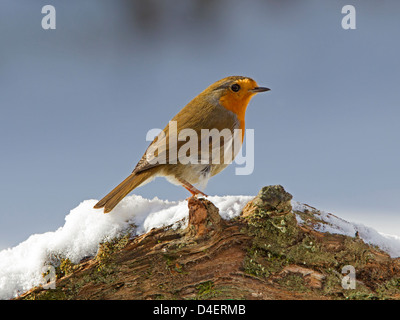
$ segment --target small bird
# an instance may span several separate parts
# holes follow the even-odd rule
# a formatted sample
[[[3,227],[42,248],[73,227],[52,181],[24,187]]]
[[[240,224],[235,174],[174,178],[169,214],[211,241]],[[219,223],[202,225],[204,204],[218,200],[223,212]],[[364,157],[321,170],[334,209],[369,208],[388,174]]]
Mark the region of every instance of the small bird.
[[[202,144],[202,140],[182,139],[181,134],[185,132],[193,132],[200,138],[205,129],[212,130],[216,129],[220,132],[228,130],[234,137],[234,132],[241,132],[239,144],[243,143],[245,128],[245,112],[251,98],[257,93],[271,90],[269,88],[259,87],[252,78],[240,76],[231,76],[222,79],[211,85],[197,96],[181,110],[152,142],[130,175],[95,205],[95,209],[104,208],[104,213],[108,213],[127,195],[134,189],[151,181],[158,176],[163,176],[172,183],[183,186],[194,196],[200,195],[207,196],[203,192],[195,188],[192,184],[204,184],[211,177],[222,171],[230,163],[225,161],[212,161],[210,153],[219,151],[219,160],[224,159],[227,141],[221,137],[215,144],[210,135],[206,137],[208,145]],[[194,150],[193,156],[189,155],[190,161],[179,161],[178,151],[186,144],[184,151]],[[240,148],[236,148],[231,154],[231,161],[234,159]],[[158,159],[165,159],[165,161],[154,161]],[[187,156],[187,151],[180,155]],[[175,123],[175,129],[170,123]]]

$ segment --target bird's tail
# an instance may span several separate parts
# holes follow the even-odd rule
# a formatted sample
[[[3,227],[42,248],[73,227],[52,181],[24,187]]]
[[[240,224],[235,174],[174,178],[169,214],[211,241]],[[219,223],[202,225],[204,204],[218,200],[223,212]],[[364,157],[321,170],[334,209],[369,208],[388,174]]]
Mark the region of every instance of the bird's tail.
[[[104,213],[108,213],[128,194],[134,189],[140,185],[148,181],[153,176],[153,172],[151,170],[147,170],[137,174],[133,173],[130,175],[109,193],[94,206],[95,209],[104,208]]]

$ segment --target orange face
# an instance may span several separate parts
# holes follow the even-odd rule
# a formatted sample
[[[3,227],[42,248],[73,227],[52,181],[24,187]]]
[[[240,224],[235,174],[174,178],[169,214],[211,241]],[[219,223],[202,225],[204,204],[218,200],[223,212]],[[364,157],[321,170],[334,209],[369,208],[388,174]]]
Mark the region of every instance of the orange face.
[[[250,100],[255,94],[259,92],[267,91],[270,89],[262,87],[258,87],[257,83],[253,80],[249,78],[242,78],[234,81],[225,89],[223,94],[220,99],[219,102],[222,106],[236,114],[240,123],[240,127],[243,131],[242,133],[244,136],[245,120],[245,114],[247,106]]]

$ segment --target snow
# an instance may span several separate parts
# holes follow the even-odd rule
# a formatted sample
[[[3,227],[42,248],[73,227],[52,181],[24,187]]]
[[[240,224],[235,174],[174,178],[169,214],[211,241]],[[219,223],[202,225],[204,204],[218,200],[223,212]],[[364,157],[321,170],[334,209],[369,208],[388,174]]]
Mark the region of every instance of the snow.
[[[169,201],[156,198],[150,200],[137,195],[127,196],[110,214],[103,214],[101,210],[92,209],[98,200],[86,200],[72,210],[65,218],[65,224],[55,231],[32,235],[26,240],[14,247],[0,251],[0,299],[9,299],[42,283],[43,279],[42,273],[46,271],[45,267],[49,262],[50,257],[57,256],[70,259],[73,263],[77,263],[84,258],[90,256],[95,256],[101,242],[118,236],[129,230],[135,225],[134,234],[139,235],[147,232],[153,228],[170,225],[174,228],[186,227],[188,214],[187,201]],[[393,257],[400,257],[400,237],[381,233],[371,228],[358,223],[348,222],[331,214],[292,200],[293,212],[303,212],[307,210],[318,216],[322,222],[315,228],[322,232],[338,233],[354,237],[357,231],[359,235],[365,242],[378,246]],[[212,196],[207,198],[219,208],[222,218],[231,219],[239,215],[242,209],[254,196]],[[302,224],[306,223],[296,214],[297,221]]]
[[[388,253],[393,258],[400,257],[400,236],[389,235],[379,232],[372,228],[359,223],[351,222],[346,221],[330,213],[316,209],[308,205],[297,202],[292,200],[292,208],[294,212],[298,211],[303,212],[307,210],[313,213],[316,217],[324,222],[314,227],[316,231],[327,232],[335,234],[341,234],[353,237],[358,233],[358,236],[366,243],[377,246],[382,250]],[[300,216],[296,215],[297,220],[299,224],[305,224],[305,223]]]
[[[92,209],[98,200],[86,200],[72,210],[65,218],[65,224],[55,231],[32,235],[26,240],[15,247],[0,251],[0,299],[9,299],[38,285],[43,281],[42,273],[46,271],[43,267],[48,263],[51,256],[59,256],[70,259],[72,263],[77,263],[85,257],[96,255],[100,243],[105,240],[114,238],[132,228],[133,223],[136,227],[134,234],[139,235],[147,232],[153,228],[170,225],[175,228],[187,226],[188,209],[186,200],[180,201],[167,201],[156,198],[149,200],[137,195],[127,196],[110,214],[103,214],[101,210]],[[254,197],[248,196],[214,196],[208,198],[220,209],[220,213],[223,218],[228,219],[238,216],[246,203]]]

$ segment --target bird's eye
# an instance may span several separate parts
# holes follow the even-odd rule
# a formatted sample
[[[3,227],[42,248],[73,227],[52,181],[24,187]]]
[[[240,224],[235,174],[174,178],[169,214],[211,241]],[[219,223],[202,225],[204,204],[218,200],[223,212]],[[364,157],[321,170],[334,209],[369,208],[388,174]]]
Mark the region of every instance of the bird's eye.
[[[236,84],[234,84],[231,86],[231,90],[235,92],[238,92],[240,89],[240,85]]]

